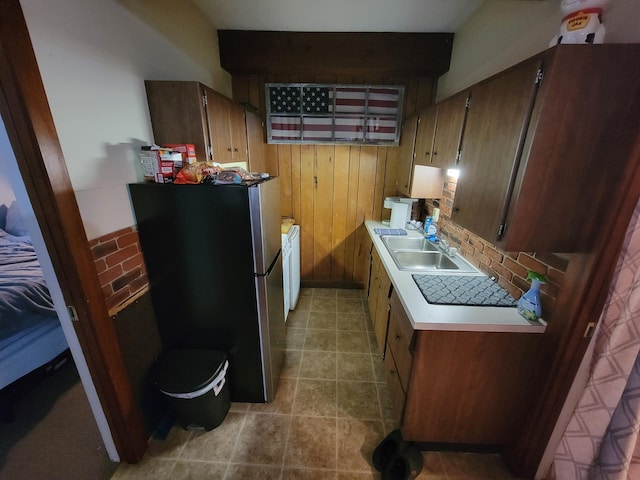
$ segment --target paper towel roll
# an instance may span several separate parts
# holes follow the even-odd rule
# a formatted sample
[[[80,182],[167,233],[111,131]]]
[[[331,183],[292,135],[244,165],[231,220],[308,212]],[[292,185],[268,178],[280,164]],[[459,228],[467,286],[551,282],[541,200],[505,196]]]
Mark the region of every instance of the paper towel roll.
[[[405,228],[406,224],[409,205],[408,203],[396,202],[392,204],[390,223],[390,228]]]

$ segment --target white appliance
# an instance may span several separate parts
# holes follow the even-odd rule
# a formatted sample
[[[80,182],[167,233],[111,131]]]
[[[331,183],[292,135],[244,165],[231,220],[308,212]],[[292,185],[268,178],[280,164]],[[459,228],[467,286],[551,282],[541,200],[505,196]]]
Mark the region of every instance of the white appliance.
[[[281,235],[282,243],[282,254],[283,276],[284,309],[285,321],[286,322],[289,312],[291,303],[290,304],[291,294],[290,283],[291,271],[291,243],[289,240],[289,234],[291,230],[289,232]]]
[[[291,245],[290,262],[290,279],[289,283],[290,293],[290,308],[293,310],[296,306],[298,301],[300,290],[300,225],[293,225],[288,232],[289,240]]]

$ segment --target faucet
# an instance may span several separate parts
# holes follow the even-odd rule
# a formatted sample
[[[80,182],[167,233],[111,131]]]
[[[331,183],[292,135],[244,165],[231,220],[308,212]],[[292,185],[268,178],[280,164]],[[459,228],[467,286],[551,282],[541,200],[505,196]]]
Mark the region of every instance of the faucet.
[[[441,238],[438,243],[437,245],[440,250],[446,255],[452,258],[455,257],[457,250],[455,247],[450,246],[446,240]]]

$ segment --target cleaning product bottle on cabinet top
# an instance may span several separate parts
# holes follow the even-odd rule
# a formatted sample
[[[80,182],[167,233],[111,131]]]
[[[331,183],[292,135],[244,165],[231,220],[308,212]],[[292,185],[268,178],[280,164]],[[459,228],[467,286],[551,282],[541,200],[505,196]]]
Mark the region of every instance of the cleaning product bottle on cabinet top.
[[[542,315],[542,308],[540,298],[540,285],[546,283],[546,278],[545,276],[534,271],[528,271],[527,280],[531,280],[531,288],[521,296],[517,303],[517,309],[519,314],[524,318],[530,321],[536,321],[540,319]]]

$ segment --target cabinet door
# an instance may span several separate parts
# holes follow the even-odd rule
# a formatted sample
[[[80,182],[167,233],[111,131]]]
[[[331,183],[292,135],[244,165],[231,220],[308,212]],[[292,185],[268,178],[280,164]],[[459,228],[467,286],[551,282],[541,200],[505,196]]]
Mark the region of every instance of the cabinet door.
[[[376,250],[372,247],[370,259],[370,266],[371,266],[369,282],[368,301],[371,323],[375,326],[375,318],[377,306],[379,289],[378,288],[378,272],[380,268],[380,259]]]
[[[417,130],[415,140],[415,159],[414,163],[418,165],[431,166],[432,162],[432,149],[434,140],[434,136],[436,128],[437,110],[437,106],[433,106],[420,112],[418,118]]]
[[[409,197],[409,195],[414,158],[414,148],[417,126],[418,116],[414,115],[404,121],[400,139],[400,143],[399,147],[400,153],[400,161],[396,183],[396,191]]]
[[[183,81],[145,81],[145,86],[155,143],[159,145],[168,144],[194,144],[197,158],[200,162],[208,159],[207,150],[209,143],[209,134],[204,106],[203,96],[205,87],[197,82]]]
[[[459,225],[490,241],[498,240],[504,227],[507,206],[510,198],[538,86],[537,79],[541,61],[537,60],[519,66],[473,87],[471,101],[466,123],[461,159],[459,164],[460,175],[456,189],[452,219]]]
[[[207,113],[213,159],[213,161],[220,163],[226,163],[233,162],[233,151],[231,141],[231,135],[229,119],[230,113],[230,102],[223,96],[210,89],[207,89]]]
[[[454,167],[457,163],[458,152],[461,147],[462,136],[464,130],[467,111],[467,105],[469,97],[469,92],[463,91],[437,104],[437,120],[432,152],[431,166],[435,166],[443,168],[449,168]]]
[[[391,403],[391,415],[393,420],[397,422],[397,424],[401,424],[402,422],[406,401],[406,395],[402,387],[391,350],[387,348],[384,361],[385,378],[389,392]]]
[[[387,336],[388,323],[389,315],[389,292],[391,288],[391,282],[383,265],[380,264],[378,272],[378,287],[377,302],[374,323],[374,330],[381,352],[384,352]]]
[[[229,105],[229,127],[231,146],[232,150],[231,154],[234,162],[248,161],[248,148],[247,133],[245,119],[245,109],[240,105],[232,101],[228,101]]]
[[[247,140],[248,160],[248,167],[251,172],[266,172],[265,159],[265,147],[264,124],[260,116],[256,114],[247,112],[245,117],[246,121]]]

